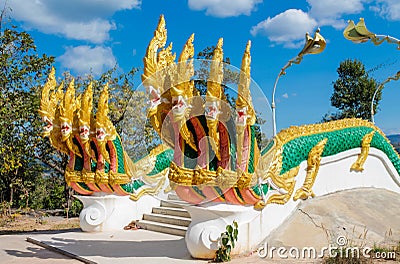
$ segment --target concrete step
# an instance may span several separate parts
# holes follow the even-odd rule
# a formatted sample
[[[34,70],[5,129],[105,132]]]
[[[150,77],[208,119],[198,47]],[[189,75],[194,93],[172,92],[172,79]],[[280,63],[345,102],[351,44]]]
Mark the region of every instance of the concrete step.
[[[190,218],[175,216],[166,215],[158,214],[144,214],[143,216],[143,220],[144,220],[161,223],[174,225],[187,227],[191,223],[191,219]]]
[[[174,216],[190,218],[190,214],[186,210],[181,208],[165,207],[153,207],[152,212],[153,214],[157,214]]]
[[[170,234],[180,236],[185,236],[187,229],[187,227],[180,226],[167,224],[163,223],[154,222],[146,220],[138,220],[137,225],[146,230]]]
[[[179,208],[182,208],[182,205],[189,205],[189,203],[183,201],[173,200],[168,200],[166,201],[162,200],[160,206],[161,207]]]
[[[180,196],[178,196],[174,193],[169,193],[168,196],[168,200],[174,200],[183,201],[178,197]]]

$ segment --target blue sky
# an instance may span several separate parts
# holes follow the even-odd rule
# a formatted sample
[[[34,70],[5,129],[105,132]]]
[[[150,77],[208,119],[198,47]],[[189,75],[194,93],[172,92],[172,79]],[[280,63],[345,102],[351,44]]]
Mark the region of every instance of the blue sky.
[[[389,35],[400,38],[400,0],[290,0],[282,1],[260,0],[157,0],[153,1],[125,0],[29,0],[0,0],[1,7],[6,3],[12,10],[9,14],[16,24],[20,25],[34,37],[39,52],[55,56],[56,60],[55,66],[59,74],[67,70],[76,75],[83,75],[89,73],[101,73],[117,64],[121,71],[127,71],[132,67],[143,67],[142,60],[148,43],[152,37],[160,14],[164,14],[167,24],[168,40],[173,42],[175,51],[179,53],[184,43],[191,33],[195,33],[195,45],[196,53],[208,46],[215,45],[219,37],[224,37],[224,52],[234,66],[240,67],[241,58],[247,41],[252,40],[252,77],[270,101],[274,81],[281,68],[302,49],[306,32],[312,33],[319,27],[327,42],[327,47],[322,54],[305,56],[301,64],[290,67],[278,83],[276,96],[277,106],[277,126],[278,130],[291,126],[319,122],[326,113],[336,111],[330,104],[330,99],[333,89],[332,82],[337,79],[336,70],[342,60],[355,58],[362,61],[368,70],[383,65],[370,74],[380,82],[400,70],[399,52],[394,44],[383,44],[377,47],[370,42],[356,45],[345,39],[342,33],[348,19],[356,21],[363,17],[369,30],[377,34]],[[375,117],[376,124],[387,134],[400,133],[400,81],[389,83],[385,86],[379,112]]]

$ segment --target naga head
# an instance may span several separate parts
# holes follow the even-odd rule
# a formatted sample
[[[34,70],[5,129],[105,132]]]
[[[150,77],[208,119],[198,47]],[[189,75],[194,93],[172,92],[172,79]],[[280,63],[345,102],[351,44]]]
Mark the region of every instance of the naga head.
[[[108,82],[104,87],[99,98],[98,105],[98,109],[96,115],[96,139],[101,142],[105,140],[107,135],[106,130],[106,125],[108,117],[109,108],[108,107],[108,97],[109,99],[108,90]]]
[[[223,40],[224,39],[220,38],[215,49],[214,50],[212,60],[210,66],[210,70],[209,77],[207,81],[207,85],[206,100],[204,108],[205,108],[205,116],[209,121],[218,119],[220,112],[220,106],[221,108],[220,100],[222,99],[223,93],[222,82],[223,84],[223,49],[222,51]]]
[[[148,88],[148,91],[150,95],[150,101],[149,99],[150,107],[151,108],[157,108],[158,105],[161,104],[162,100],[161,99],[161,94],[160,89],[154,88],[154,87],[150,85]]]
[[[244,126],[246,125],[248,116],[247,111],[247,106],[243,107],[237,107],[237,112],[236,125],[240,126]]]
[[[109,154],[106,148],[107,141],[114,140],[117,135],[116,129],[115,128],[108,116],[109,110],[108,102],[109,98],[108,87],[108,82],[104,87],[101,93],[99,98],[96,116],[95,127],[96,134],[96,138],[100,152],[106,161],[110,162]]]
[[[109,97],[108,88],[108,84],[106,84],[103,89],[99,98],[98,105],[98,107],[96,115],[96,123],[95,127],[96,131],[96,138],[99,142],[103,142],[107,140],[113,140],[117,134],[114,126],[108,116],[109,110],[108,103]]]
[[[38,111],[43,121],[47,124],[43,128],[43,136],[48,137],[53,129],[54,125],[55,112],[58,104],[61,99],[62,93],[62,87],[60,87],[56,93],[55,89],[56,85],[55,74],[55,70],[56,69],[52,68],[50,73],[44,86],[42,90],[41,97],[40,109]]]
[[[173,117],[175,121],[179,121],[184,119],[186,112],[187,108],[188,110],[187,98],[185,98],[184,91],[173,86],[170,90],[172,99],[172,107],[171,109]]]
[[[79,136],[83,143],[85,143],[89,140],[90,134],[91,121],[93,105],[93,96],[92,83],[89,83],[89,84],[87,88],[83,94],[81,100],[81,106],[79,112],[79,119],[78,123],[79,127]]]
[[[69,85],[64,96],[62,103],[60,106],[60,120],[62,141],[66,141],[71,135],[73,130],[72,124],[73,126],[73,120],[76,109],[76,102],[75,95],[74,80],[72,80]]]
[[[183,120],[185,116],[188,112],[187,109],[191,108],[190,101],[193,96],[194,82],[190,80],[194,73],[193,63],[194,49],[193,40],[194,42],[194,33],[187,40],[179,57],[178,62],[174,67],[169,67],[174,69],[173,75],[173,80],[172,87],[170,90],[172,101],[172,113],[174,117],[174,120]]]
[[[186,100],[183,96],[172,97],[172,105],[173,103],[172,111],[175,117],[183,117],[184,113],[188,106]]]
[[[204,107],[205,111],[205,116],[207,119],[208,120],[217,120],[220,113],[220,102],[216,100],[207,100]]]
[[[255,122],[255,115],[252,103],[252,100],[250,92],[250,66],[251,60],[250,51],[251,43],[250,40],[247,44],[242,60],[241,70],[239,78],[238,91],[238,97],[236,101],[236,111],[237,109],[236,125],[242,127],[246,125],[253,125]]]

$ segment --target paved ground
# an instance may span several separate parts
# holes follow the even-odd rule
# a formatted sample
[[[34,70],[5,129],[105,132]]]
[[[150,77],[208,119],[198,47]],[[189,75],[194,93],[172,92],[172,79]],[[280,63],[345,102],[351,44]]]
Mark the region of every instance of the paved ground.
[[[114,264],[123,263],[137,263],[141,264],[150,263],[209,263],[209,261],[192,259],[187,251],[183,237],[168,235],[144,230],[130,231],[120,231],[111,233],[84,233],[77,230],[73,231],[60,233],[54,232],[43,232],[29,233],[14,235],[4,235],[0,236],[0,263],[26,263],[33,264],[56,263],[110,263]],[[230,263],[235,264],[257,263],[268,264],[277,263],[276,259],[272,260],[259,258],[257,254],[234,257]],[[58,250],[68,254],[79,256],[81,261],[50,250],[27,241],[27,239],[33,242],[39,241],[47,246],[51,246]],[[287,260],[280,260],[279,263],[288,264],[299,263],[299,261]],[[301,263],[315,263],[307,261]]]
[[[37,245],[27,242],[26,238],[33,234],[25,233],[24,234],[10,235],[0,235],[0,263],[26,263],[33,264],[56,263],[83,263],[79,261],[54,252]]]
[[[31,263],[83,263],[80,261],[88,263],[111,263],[115,264],[122,263],[207,263],[207,261],[193,260],[187,250],[183,237],[170,235],[144,230],[97,233],[85,233],[78,230],[60,233],[37,233],[0,236],[0,263],[23,263],[27,261]],[[60,252],[66,253],[72,256],[79,256],[81,261],[76,260],[58,253],[53,252],[33,243],[42,243],[41,245],[54,248]]]
[[[344,235],[353,246],[360,246],[372,243],[385,244],[400,241],[400,216],[397,211],[400,206],[400,194],[378,189],[365,188],[356,190],[350,190],[315,198],[301,203],[297,211],[293,214],[276,230],[265,240],[269,246],[290,248],[291,247],[319,247],[334,243],[338,235]],[[77,229],[64,232],[40,232],[0,236],[0,263],[83,263],[110,263],[114,264],[125,263],[208,263],[208,261],[196,260],[192,259],[187,250],[183,237],[170,235],[144,230],[111,232],[105,233],[84,233]],[[280,263],[284,264],[301,263],[320,263],[321,259],[312,259],[304,260],[260,258],[257,254],[248,255],[233,258],[230,263],[234,264],[257,263],[262,264]],[[60,252],[66,252],[72,256],[79,256],[81,261],[50,251],[46,247],[56,248]],[[26,241],[27,237],[31,242],[41,243],[44,247]],[[382,263],[381,259],[376,263]]]

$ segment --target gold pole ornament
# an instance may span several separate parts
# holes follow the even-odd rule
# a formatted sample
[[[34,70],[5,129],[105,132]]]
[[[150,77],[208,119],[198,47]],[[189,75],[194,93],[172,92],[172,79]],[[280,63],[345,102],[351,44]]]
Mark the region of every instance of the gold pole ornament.
[[[272,95],[272,101],[271,105],[272,111],[272,117],[273,135],[276,136],[276,116],[275,114],[276,110],[275,99],[275,95],[277,84],[281,76],[286,74],[285,70],[293,64],[299,64],[302,60],[304,55],[309,54],[319,54],[325,49],[326,45],[326,41],[320,33],[320,29],[318,28],[315,33],[313,39],[307,31],[306,36],[306,40],[303,49],[299,52],[297,56],[288,61],[285,66],[281,68],[281,70],[276,79],[274,85]]]
[[[400,50],[400,40],[391,36],[387,35],[378,35],[373,33],[368,30],[365,24],[364,18],[360,18],[359,22],[356,25],[353,20],[349,20],[347,26],[343,32],[344,37],[349,40],[355,43],[363,43],[369,41],[367,40],[371,40],[374,45],[379,45],[386,41],[391,44],[396,44],[398,49]]]

